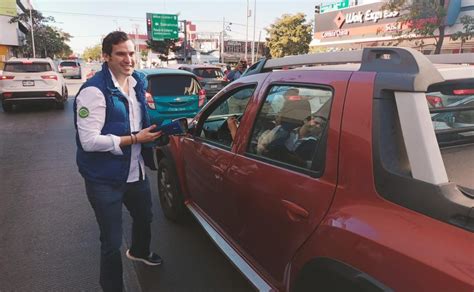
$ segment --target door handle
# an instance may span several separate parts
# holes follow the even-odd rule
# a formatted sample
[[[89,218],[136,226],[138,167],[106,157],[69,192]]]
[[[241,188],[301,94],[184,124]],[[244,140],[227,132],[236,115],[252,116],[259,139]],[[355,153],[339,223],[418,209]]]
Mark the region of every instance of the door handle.
[[[282,205],[284,206],[287,212],[288,217],[293,221],[297,222],[300,221],[307,219],[309,216],[309,212],[305,209],[293,202],[286,200],[281,200]]]

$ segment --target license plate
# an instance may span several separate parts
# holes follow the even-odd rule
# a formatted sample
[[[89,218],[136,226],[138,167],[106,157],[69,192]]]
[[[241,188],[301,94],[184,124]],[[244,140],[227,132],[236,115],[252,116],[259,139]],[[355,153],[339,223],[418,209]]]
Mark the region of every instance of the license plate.
[[[36,83],[32,80],[25,80],[23,81],[22,82],[23,86],[34,86],[35,84]]]
[[[218,85],[210,85],[210,88],[213,89],[218,88]]]

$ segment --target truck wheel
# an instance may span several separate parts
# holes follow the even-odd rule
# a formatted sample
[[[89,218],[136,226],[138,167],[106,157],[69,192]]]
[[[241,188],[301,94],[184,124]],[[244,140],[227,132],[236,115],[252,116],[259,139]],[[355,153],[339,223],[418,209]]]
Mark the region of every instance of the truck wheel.
[[[13,110],[13,104],[9,104],[9,103],[2,102],[2,105],[4,112],[12,112]]]
[[[183,220],[185,216],[185,208],[183,196],[179,190],[178,181],[177,175],[174,167],[170,160],[164,158],[159,162],[158,169],[158,190],[161,207],[165,217],[173,221],[177,222]]]
[[[62,110],[62,108],[63,110],[65,106],[65,102],[63,101],[59,101],[61,102],[56,102],[55,105],[56,109]]]

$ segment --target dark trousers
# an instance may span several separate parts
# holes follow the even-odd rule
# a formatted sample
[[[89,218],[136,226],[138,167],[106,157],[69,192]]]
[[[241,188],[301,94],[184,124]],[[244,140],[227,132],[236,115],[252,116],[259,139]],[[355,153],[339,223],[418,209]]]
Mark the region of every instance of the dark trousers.
[[[151,238],[151,229],[150,225],[152,220],[151,201],[151,194],[148,179],[140,181],[116,186],[96,183],[86,180],[86,192],[90,203],[94,211],[100,230],[101,251],[100,268],[100,283],[104,292],[110,292],[122,291],[123,282],[121,253],[120,249],[122,242],[122,203],[126,206],[133,220],[132,229],[132,243],[129,251],[135,256],[140,257],[145,257],[149,255],[150,251],[149,247]]]

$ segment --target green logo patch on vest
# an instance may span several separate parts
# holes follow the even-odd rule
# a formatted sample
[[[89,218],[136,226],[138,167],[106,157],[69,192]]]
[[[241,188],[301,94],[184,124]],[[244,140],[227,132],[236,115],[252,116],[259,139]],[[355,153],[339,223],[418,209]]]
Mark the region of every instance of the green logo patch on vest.
[[[85,107],[81,107],[78,112],[80,118],[85,118],[89,116],[89,110]]]

